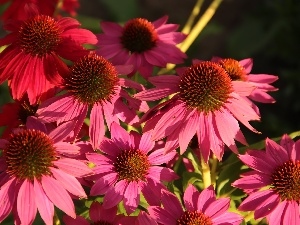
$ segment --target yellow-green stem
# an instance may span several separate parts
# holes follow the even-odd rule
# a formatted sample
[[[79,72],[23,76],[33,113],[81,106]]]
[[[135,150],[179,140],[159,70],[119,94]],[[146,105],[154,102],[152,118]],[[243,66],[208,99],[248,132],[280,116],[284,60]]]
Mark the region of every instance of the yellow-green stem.
[[[204,161],[203,157],[201,157],[201,164],[202,176],[204,188],[206,188],[211,185],[211,173],[209,164]]]
[[[204,13],[200,18],[196,24],[183,42],[183,43],[179,45],[179,48],[184,52],[186,52],[207,24],[215,13],[217,9],[223,0],[214,0],[207,9]],[[174,64],[167,64],[166,68],[161,69],[158,73],[159,74],[163,74],[168,72],[172,70],[176,65]]]
[[[61,225],[60,219],[59,218],[56,212],[54,214],[54,225]]]
[[[205,0],[197,0],[197,1],[187,21],[185,25],[182,30],[183,33],[188,34],[192,28],[193,25],[196,18],[200,12],[201,7],[204,1]]]
[[[211,169],[211,181],[214,186],[216,184],[217,174],[217,170],[216,172],[218,164],[218,160],[214,154],[212,158]]]
[[[210,20],[215,13],[220,4],[221,4],[222,0],[214,0],[210,5],[203,15],[200,18],[187,37],[184,41],[180,46],[180,49],[184,52],[188,51],[187,50],[198,36]]]

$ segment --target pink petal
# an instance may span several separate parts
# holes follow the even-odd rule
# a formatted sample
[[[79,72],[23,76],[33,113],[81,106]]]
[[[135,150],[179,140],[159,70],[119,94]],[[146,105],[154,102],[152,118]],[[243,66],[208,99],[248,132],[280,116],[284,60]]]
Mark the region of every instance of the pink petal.
[[[111,138],[117,146],[121,149],[129,149],[130,145],[130,136],[128,132],[124,130],[121,126],[115,123],[112,123],[111,130]]]
[[[90,114],[90,120],[89,135],[94,149],[98,149],[99,147],[99,145],[105,135],[105,128],[103,114],[102,108],[101,104],[94,104]]]
[[[152,219],[153,218],[157,223],[162,224],[170,224],[175,225],[177,221],[178,217],[179,219],[181,215],[177,215],[176,219],[172,213],[173,212],[168,212],[168,211],[160,207],[155,206],[151,206],[147,209]]]
[[[41,216],[41,217],[47,225],[52,225],[53,223],[54,210],[54,206],[50,199],[48,198],[43,189],[40,183],[40,182],[35,179],[34,180],[34,185],[35,201],[37,205],[37,207]]]
[[[93,202],[91,205],[89,213],[91,220],[94,222],[101,221],[99,220],[110,222],[112,223],[114,220],[117,214],[117,207],[115,207],[108,209],[104,209],[100,203],[98,202]]]
[[[70,157],[77,155],[81,154],[80,153],[80,147],[73,144],[72,144],[65,142],[58,142],[53,145],[56,149],[56,151],[60,154],[67,156],[72,156]]]
[[[139,192],[139,188],[137,182],[133,181],[131,182],[129,182],[124,194],[124,201],[123,199],[125,209],[128,215],[135,211],[139,203],[140,199]]]
[[[261,90],[257,89],[255,89],[248,97],[253,100],[258,102],[265,103],[275,103],[275,99],[271,96],[265,92]]]
[[[255,210],[260,207],[260,205],[266,201],[266,200],[274,195],[279,196],[272,190],[263,190],[265,191],[260,191],[253,193],[244,200],[241,204],[238,209],[244,211],[251,211]],[[277,203],[279,203],[280,198],[277,198]]]
[[[171,75],[159,75],[161,76],[157,76],[151,77],[148,79],[153,85],[157,87],[162,88],[178,89],[179,81],[180,83],[180,78],[179,76]]]
[[[51,168],[51,171],[56,180],[60,182],[64,189],[76,196],[77,196],[80,198],[87,198],[87,196],[84,190],[79,182],[75,177],[70,175],[66,173],[61,170],[55,168]]]
[[[235,93],[239,94],[241,96],[249,96],[253,91],[256,88],[255,85],[248,82],[240,81],[232,81],[232,85]]]
[[[97,39],[95,35],[90,31],[86,29],[81,29],[75,28],[73,29],[65,30],[61,35],[62,38],[70,39],[70,37],[74,40],[75,40],[81,44],[95,44],[97,43]]]
[[[270,176],[262,173],[258,173],[260,174],[254,174],[247,176],[245,176],[239,179],[232,183],[232,185],[241,189],[259,189],[270,184],[271,183],[270,178]]]
[[[172,158],[173,159],[176,154],[176,151],[172,151],[168,153],[165,153],[165,149],[161,148],[163,149],[159,149],[155,150],[149,154],[148,159],[152,166],[153,165],[161,165],[161,164],[169,162]]]
[[[100,143],[99,148],[101,151],[111,156],[116,157],[121,153],[121,150],[118,145],[116,145],[114,141],[109,139],[105,139],[107,140],[104,140]],[[91,161],[93,161],[92,159]]]
[[[145,91],[140,92],[134,95],[134,97],[140,100],[145,101],[152,101],[162,99],[169,95],[174,93],[174,90],[168,87],[164,88],[152,88]]]
[[[90,195],[94,196],[97,195],[102,195],[106,193],[109,189],[110,188],[116,183],[118,178],[118,174],[116,173],[110,173],[105,175],[96,181],[94,185],[92,187],[90,193]]]
[[[54,142],[58,142],[62,141],[68,137],[73,130],[75,126],[75,125],[74,121],[70,121],[62,124],[55,129],[51,131],[48,135]]]
[[[200,194],[198,200],[197,206],[198,210],[204,212],[212,202],[216,200],[215,193],[214,189],[212,185],[210,185],[210,186],[203,190]]]
[[[105,33],[106,35],[113,36],[121,36],[122,29],[123,29],[119,24],[111,22],[102,21],[100,24],[101,28],[104,34]]]
[[[143,211],[142,210],[139,214],[138,219],[138,223],[142,225],[142,224],[153,225],[157,225],[156,221],[152,218],[146,213]]]
[[[222,214],[217,217],[212,218],[211,220],[214,225],[223,225],[227,224],[234,225],[240,225],[243,219],[244,218],[240,215],[235,213],[227,212]],[[226,221],[225,223],[223,222]]]
[[[277,79],[278,81],[278,76],[271,75],[265,74],[252,74],[248,75],[248,80],[252,82],[263,83],[272,83],[276,81]]]
[[[106,123],[108,128],[110,129],[112,122],[115,122],[119,124],[119,120],[117,116],[116,114],[115,116],[114,109],[114,105],[108,102],[104,104],[103,105],[103,111],[105,118]]]
[[[152,134],[151,132],[146,132],[142,135],[138,148],[146,154],[154,148],[155,142],[151,140]]]
[[[156,29],[160,27],[166,23],[169,17],[165,15],[165,16],[162,17],[158,19],[151,23],[153,24],[153,25]]]
[[[299,225],[300,221],[299,212],[299,204],[295,201],[287,201],[287,203],[284,211],[283,218],[283,224],[295,225]]]
[[[206,117],[203,113],[199,113],[199,117],[200,121],[199,120],[200,125],[198,131],[197,129],[197,133],[198,145],[200,150],[203,158],[205,162],[207,162],[209,158],[210,152],[210,125],[208,124],[211,124],[212,117],[211,113],[208,113]]]
[[[125,191],[127,186],[127,182],[126,180],[122,180],[117,183],[116,184],[114,187],[112,185],[105,195],[103,201],[103,207],[107,209],[115,206],[121,201],[122,201],[124,194]]]
[[[3,185],[0,189],[0,197],[1,201],[0,214],[0,222],[2,222],[9,214],[12,210],[13,206],[14,205],[17,192],[16,185],[16,179],[11,179]]]
[[[147,177],[149,177],[155,180],[156,181],[160,181],[160,180],[164,181],[168,181],[169,182],[175,180],[173,179],[178,179],[178,177],[174,171],[169,168],[156,166],[153,166],[149,168]]]
[[[218,131],[222,140],[233,152],[238,153],[237,147],[236,147],[234,139],[240,129],[237,120],[233,117],[231,113],[226,110],[228,109],[221,109],[221,111],[218,111],[214,112],[213,120],[214,119],[215,119]]]
[[[74,204],[68,192],[62,187],[60,183],[53,178],[49,176],[43,176],[41,181],[43,189],[48,197],[54,204],[56,206],[68,215],[75,219],[76,216]]]
[[[141,185],[141,190],[145,198],[149,205],[155,205],[160,206],[161,202],[160,203],[161,194],[161,190],[166,188],[159,182],[161,181],[157,181],[150,178],[147,178],[147,179],[144,185]]]
[[[268,215],[267,219],[270,225],[271,224],[278,224],[282,225],[284,224],[283,222],[286,210],[286,209],[288,202],[286,201],[282,201],[284,202],[280,202],[276,208]],[[290,224],[291,221],[290,220],[288,224]]]
[[[182,120],[185,116],[186,112],[185,105],[186,104],[182,103],[175,106],[163,115],[156,125],[153,131],[153,140],[157,140],[162,138],[171,134],[174,129],[182,124]]]
[[[26,128],[28,129],[32,129],[39,130],[45,133],[47,133],[47,130],[45,124],[41,122],[38,118],[31,116],[27,118],[26,123]]]
[[[37,211],[37,206],[34,198],[35,198],[34,188],[32,183],[29,180],[25,179],[22,183],[20,188],[19,191],[17,201],[17,207],[18,215],[20,219],[22,224],[30,224],[34,221]]]
[[[197,205],[200,194],[195,187],[191,184],[189,184],[184,193],[184,194],[183,198],[185,207],[187,211],[194,211],[198,210]]]
[[[281,165],[289,160],[288,152],[281,146],[274,141],[268,138],[266,140],[266,153],[267,157],[271,157],[278,165]]]
[[[230,199],[228,198],[220,198],[220,199],[213,201],[207,208],[204,212],[207,215],[211,218],[217,217],[221,215],[226,212],[230,205]]]
[[[181,128],[178,139],[179,139],[180,153],[182,154],[187,148],[191,140],[195,134],[197,129],[200,127],[200,118],[196,112],[195,111],[191,111],[186,117],[186,121],[185,122]]]
[[[90,224],[87,220],[80,216],[76,216],[76,218],[75,219],[71,217],[67,216],[69,215],[65,215],[64,214],[63,219],[64,224],[69,225],[90,225]]]
[[[172,217],[172,218],[176,219],[180,217],[183,213],[184,212],[182,207],[177,197],[172,193],[168,191],[164,190],[162,190],[162,194],[161,201],[164,208],[167,212],[171,213]]]
[[[54,165],[65,172],[76,177],[82,177],[93,174],[92,173],[92,170],[84,163],[80,161],[74,159],[66,158],[62,158],[58,160],[53,162]]]
[[[277,207],[279,202],[280,202],[280,197],[277,195],[271,195],[273,196],[269,196],[265,201],[261,201],[260,200],[259,205],[256,209],[254,213],[254,218],[257,219],[262,218],[268,215]]]
[[[250,58],[246,58],[248,59],[244,59],[240,61],[239,60],[239,64],[245,68],[245,71],[248,75],[252,69],[253,64],[253,60]]]

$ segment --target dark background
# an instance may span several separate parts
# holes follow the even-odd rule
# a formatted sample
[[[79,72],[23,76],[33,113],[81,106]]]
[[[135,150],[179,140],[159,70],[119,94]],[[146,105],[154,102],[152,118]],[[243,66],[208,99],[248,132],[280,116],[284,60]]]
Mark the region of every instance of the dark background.
[[[189,65],[194,58],[208,60],[213,56],[228,57],[240,60],[246,58],[253,58],[254,66],[251,73],[263,73],[276,75],[280,78],[273,85],[280,89],[270,94],[278,101],[274,104],[258,104],[261,114],[261,122],[254,122],[251,124],[263,134],[259,135],[254,134],[246,129],[241,125],[243,131],[249,143],[264,139],[266,137],[278,137],[285,133],[289,133],[300,130],[300,105],[299,96],[300,82],[299,43],[300,37],[299,33],[300,27],[300,1],[296,0],[224,0],[211,20],[187,52],[188,58],[184,64]],[[80,4],[77,17],[85,28],[91,29],[94,33],[100,33],[99,20],[105,20],[123,23],[134,17],[143,17],[153,21],[164,15],[169,15],[169,23],[180,24],[180,30],[187,20],[196,0],[79,0]],[[0,104],[11,101],[4,83],[0,90]],[[205,0],[200,15],[204,12],[211,1]],[[5,35],[2,30],[1,36]]]

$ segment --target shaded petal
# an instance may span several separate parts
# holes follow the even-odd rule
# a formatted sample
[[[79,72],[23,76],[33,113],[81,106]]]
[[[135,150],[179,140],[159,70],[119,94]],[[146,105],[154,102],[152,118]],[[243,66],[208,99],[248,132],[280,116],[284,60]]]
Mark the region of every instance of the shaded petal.
[[[97,195],[102,195],[106,193],[109,189],[109,188],[113,187],[115,183],[116,183],[118,178],[118,174],[116,173],[110,173],[105,175],[96,181],[94,185],[92,187],[90,193],[90,195],[94,196]]]
[[[51,177],[49,176],[43,176],[41,181],[43,189],[47,195],[48,197],[54,204],[56,206],[68,215],[75,219],[76,216],[74,204],[68,192],[62,187],[60,183]]]
[[[247,176],[241,178],[232,183],[232,185],[241,189],[259,189],[270,184],[271,183],[270,176],[262,173],[258,173],[260,174],[254,174]]]
[[[56,151],[60,154],[68,156],[72,156],[70,157],[80,154],[80,147],[73,144],[72,144],[65,142],[58,142],[53,145],[56,149]]]
[[[169,162],[172,158],[173,159],[176,154],[176,151],[172,151],[167,153],[165,153],[165,149],[163,147],[162,149],[158,149],[153,151],[148,157],[148,159],[152,166],[153,165],[161,165],[161,164]]]
[[[80,161],[74,159],[66,158],[62,158],[58,160],[53,162],[54,165],[65,172],[76,177],[82,177],[93,174],[92,169],[91,169],[84,163]]]
[[[180,82],[180,77],[175,75],[161,75],[159,76],[149,77],[148,81],[149,81],[154,85],[157,87],[164,88],[170,88],[174,90],[177,90]]]
[[[172,193],[166,190],[162,190],[162,194],[161,201],[164,208],[167,212],[171,213],[172,217],[173,218],[175,219],[180,217],[183,213],[184,212],[182,207],[177,197]]]
[[[123,128],[119,125],[113,122],[111,128],[111,138],[114,142],[119,148],[124,150],[129,149],[131,145],[130,144],[130,136],[128,132]]]
[[[124,196],[124,201],[123,199],[125,209],[128,215],[135,211],[139,203],[140,199],[139,193],[139,189],[138,185],[136,181],[131,181],[133,182],[129,182],[125,191]]]
[[[127,187],[127,181],[123,180],[122,180],[117,183],[116,183],[114,187],[111,186],[110,188],[105,195],[103,201],[103,207],[107,209],[115,206],[121,201],[122,201],[126,187]]]
[[[273,196],[269,196],[264,202],[260,201],[259,205],[256,209],[254,213],[254,218],[257,219],[262,218],[266,216],[275,209],[278,205],[280,201],[280,197],[277,195],[271,195]]]
[[[216,200],[215,193],[214,189],[212,185],[210,185],[210,186],[203,190],[200,194],[198,199],[197,206],[198,210],[204,212],[212,202]]]
[[[174,217],[172,213],[173,212],[168,212],[168,211],[160,207],[154,206],[149,206],[147,210],[151,217],[152,218],[157,222],[161,224],[166,224],[175,225],[177,221],[178,217],[179,219],[181,215],[177,215],[177,217]]]
[[[53,175],[61,184],[67,191],[80,198],[87,198],[87,196],[84,190],[79,182],[75,177],[70,175],[66,173],[61,170],[55,168],[51,168],[51,171]]]
[[[153,88],[143,91],[140,92],[134,95],[134,98],[136,98],[143,101],[153,101],[165,98],[167,96],[174,93],[174,90],[168,87],[163,88],[159,87],[160,88]]]
[[[211,113],[208,113],[206,117],[203,113],[200,113],[199,116],[199,120],[200,125],[198,130],[197,128],[197,133],[198,145],[201,152],[201,154],[205,162],[207,163],[209,158],[210,152],[210,125],[209,125],[212,118]]]
[[[151,140],[152,134],[151,132],[146,132],[142,135],[138,148],[146,154],[151,150],[154,148],[155,144],[155,142]]]
[[[14,205],[17,192],[16,185],[16,179],[11,179],[2,186],[1,185],[0,192],[1,205],[0,210],[0,222],[2,222],[9,214],[12,210],[13,206]]]
[[[73,130],[75,126],[75,125],[74,121],[70,121],[62,124],[55,129],[51,131],[48,135],[54,142],[58,142],[62,141],[68,137]]]
[[[226,212],[230,205],[230,199],[228,198],[221,198],[212,202],[209,205],[203,212],[211,218],[217,217]]]
[[[156,181],[161,181],[159,180],[165,181],[169,181],[167,182],[173,181],[173,180],[178,178],[178,176],[174,171],[169,168],[156,166],[151,166],[148,171],[149,175],[148,173],[147,177],[150,177]]]
[[[187,211],[194,211],[198,210],[197,205],[200,194],[196,188],[191,184],[189,184],[184,193],[184,194],[183,198],[185,207]]]
[[[35,177],[34,180],[34,185],[35,201],[37,205],[37,207],[41,216],[41,217],[47,225],[52,225],[53,223],[54,210],[54,206],[50,199],[48,198],[41,185],[36,179]]]
[[[101,105],[96,103],[93,107],[90,114],[90,120],[89,135],[94,149],[98,149],[99,147],[99,145],[105,135],[105,127],[103,115],[102,107]]]
[[[142,185],[141,190],[145,198],[149,205],[155,205],[160,206],[161,192],[162,189],[165,189],[165,185],[164,187],[160,182],[161,181],[156,182],[156,181],[150,178],[145,178],[147,179],[144,185]]]
[[[269,157],[273,158],[278,165],[282,165],[283,164],[289,160],[288,152],[281,146],[274,141],[268,138],[266,140],[266,153],[267,157]]]
[[[45,133],[47,133],[47,130],[45,124],[41,122],[38,118],[31,116],[29,116],[26,121],[26,128],[28,129],[32,129],[39,130]]]
[[[19,190],[18,194],[17,203],[17,207],[18,215],[22,224],[32,224],[36,216],[37,210],[37,206],[35,200],[35,196],[33,184],[28,180],[26,178],[22,183]]]

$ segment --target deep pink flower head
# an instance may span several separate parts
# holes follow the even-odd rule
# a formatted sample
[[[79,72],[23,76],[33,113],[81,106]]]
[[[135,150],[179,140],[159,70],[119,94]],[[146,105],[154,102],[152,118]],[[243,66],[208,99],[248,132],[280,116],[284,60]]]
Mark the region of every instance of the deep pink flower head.
[[[259,102],[266,103],[274,103],[275,99],[266,92],[270,92],[279,90],[270,84],[274,82],[279,78],[277,76],[266,74],[252,74],[250,73],[252,69],[253,65],[253,59],[249,58],[238,61],[234,59],[230,58],[224,58],[224,59],[217,57],[213,57],[211,61],[219,63],[227,72],[232,80],[242,81],[250,83],[256,87],[248,97],[252,100]]]
[[[117,215],[117,206],[107,209],[103,208],[103,206],[98,202],[93,202],[89,210],[89,214],[90,220],[86,219],[81,216],[76,216],[76,218],[73,218],[67,215],[63,217],[63,222],[67,225],[93,225],[97,224],[102,225],[100,224],[107,225],[134,225],[131,223],[119,223],[123,221],[120,220],[126,216],[122,215]]]
[[[196,134],[200,151],[206,162],[209,156],[211,149],[220,161],[224,152],[224,144],[236,153],[238,152],[235,139],[243,144],[247,144],[239,126],[239,121],[252,131],[257,132],[248,122],[252,120],[260,120],[259,116],[250,103],[242,97],[249,96],[255,88],[252,84],[246,82],[232,81],[226,71],[216,63],[212,62],[203,61],[186,68],[178,69],[179,76],[173,75],[163,75],[149,78],[149,81],[157,87],[137,93],[135,97],[141,100],[152,101],[164,98],[170,95],[174,95],[169,100],[157,105],[149,111],[143,116],[141,121],[147,121],[143,131],[153,130],[153,140],[158,140],[167,137],[166,150],[173,149],[179,145],[181,154],[185,152],[192,138]]]
[[[98,148],[99,144],[104,138],[106,128],[104,123],[106,122],[108,129],[113,121],[119,123],[120,120],[131,125],[139,121],[136,111],[146,112],[149,108],[147,103],[133,98],[127,93],[126,88],[132,88],[139,91],[144,90],[143,86],[128,79],[119,77],[120,74],[128,74],[132,68],[131,66],[115,66],[103,57],[92,52],[88,55],[86,55],[75,62],[71,68],[71,73],[64,77],[63,82],[63,86],[67,91],[67,93],[50,99],[46,101],[42,104],[37,112],[39,118],[47,122],[52,122],[57,121],[59,125],[63,121],[76,120],[77,124],[74,131],[76,136],[87,115],[88,109],[91,108],[90,117],[89,135],[94,148]]]
[[[0,214],[0,222],[2,222],[12,210],[16,224],[28,225],[32,224],[36,216],[37,210],[46,224],[53,225],[54,205],[67,214],[72,217],[76,217],[74,205],[71,196],[76,196],[82,198],[87,198],[86,193],[77,179],[91,174],[92,170],[83,162],[67,157],[69,155],[79,153],[80,149],[76,144],[72,144],[63,141],[70,133],[74,126],[71,122],[66,123],[49,132],[44,125],[32,117],[27,119],[26,129],[16,129],[8,139],[0,139],[0,147],[1,151],[0,164],[0,197],[1,201]]]
[[[178,25],[174,24],[166,24],[168,17],[165,16],[153,22],[149,22],[147,19],[139,18],[132,19],[125,23],[124,27],[112,22],[101,22],[101,27],[104,33],[97,35],[99,49],[97,50],[98,54],[102,55],[106,58],[110,59],[113,63],[122,65],[125,64],[134,66],[132,74],[134,74],[137,70],[143,77],[147,78],[152,75],[153,66],[165,67],[167,63],[180,64],[187,56],[175,46],[180,43],[185,39],[186,35],[175,31],[178,29]]]
[[[250,150],[244,155],[239,155],[240,160],[254,170],[252,170],[236,181],[231,185],[246,190],[246,193],[250,193],[248,197],[242,202],[238,209],[244,211],[254,211],[254,218],[257,219],[266,217],[270,225],[283,225],[287,224],[292,225],[296,225],[300,224],[299,206],[300,196],[300,140],[294,142],[286,133],[282,138],[279,144],[270,139],[266,139],[266,151],[254,150]]]
[[[155,144],[151,139],[151,133],[145,133],[141,136],[134,132],[130,134],[119,125],[112,122],[111,133],[111,139],[106,139],[102,141],[99,147],[103,154],[92,153],[87,155],[87,159],[95,164],[94,172],[96,175],[95,183],[91,189],[90,195],[105,195],[103,201],[103,208],[109,208],[115,206],[123,200],[124,206],[128,215],[134,211],[138,207],[140,200],[140,193],[142,193],[147,201],[151,205],[158,205],[161,192],[166,187],[160,182],[165,181],[171,181],[179,177],[170,169],[160,165],[166,163],[174,157],[175,151],[165,154],[164,148],[152,150]]]
[[[5,25],[5,29],[12,32],[0,40],[0,46],[8,45],[0,54],[0,84],[7,80],[12,90],[12,95],[14,99],[21,99],[26,92],[31,104],[36,103],[42,94],[55,86],[60,84],[61,80],[61,75],[67,71],[67,67],[61,58],[69,60],[75,60],[84,55],[89,51],[83,48],[82,44],[95,44],[97,40],[94,34],[88,30],[79,28],[80,24],[76,19],[65,17],[57,20],[49,16],[43,15],[36,15],[24,21],[15,21]]]
[[[216,199],[215,193],[212,185],[205,189],[200,193],[193,185],[189,185],[185,191],[183,199],[184,205],[185,207],[183,208],[178,198],[174,194],[169,192],[165,190],[162,190],[162,195],[161,200],[163,208],[158,206],[150,206],[148,209],[150,216],[154,219],[160,224],[167,225],[185,225],[194,224],[217,225],[225,224],[228,225],[236,225],[240,224],[243,219],[240,215],[230,212],[226,212],[229,208],[230,204],[230,198],[224,198]]]

